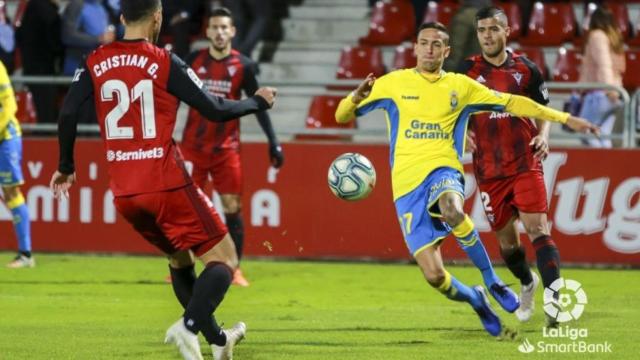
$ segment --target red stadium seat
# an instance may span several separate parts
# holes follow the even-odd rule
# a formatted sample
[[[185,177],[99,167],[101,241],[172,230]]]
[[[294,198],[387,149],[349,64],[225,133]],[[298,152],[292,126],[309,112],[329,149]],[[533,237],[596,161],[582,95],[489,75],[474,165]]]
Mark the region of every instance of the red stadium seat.
[[[27,90],[16,91],[15,95],[18,108],[16,115],[17,118],[20,123],[37,123],[37,116],[34,103],[33,102],[32,94]]]
[[[415,31],[415,17],[413,14],[413,8],[409,1],[405,0],[393,0],[389,1],[378,1],[372,11],[369,33],[364,37],[360,39],[360,43],[370,45],[393,45],[400,44],[402,41],[412,39]]]
[[[393,65],[394,70],[400,69],[413,68],[416,66],[417,60],[413,49],[413,45],[401,45],[396,47],[394,56]]]
[[[497,5],[504,10],[509,22],[509,25],[511,29],[511,32],[508,38],[509,42],[518,39],[522,34],[522,18],[521,14],[520,9],[516,3],[506,2],[501,2]]]
[[[338,129],[351,129],[356,128],[356,121],[352,121],[347,124],[337,124],[335,118],[335,112],[339,103],[342,98],[341,96],[323,95],[318,96],[314,96],[311,103],[305,125],[307,129],[331,128]],[[296,136],[296,139],[311,140],[348,140],[353,137],[350,135],[313,135],[301,134]]]
[[[576,32],[576,21],[571,3],[546,3],[536,2],[534,5],[528,27],[528,32],[526,36],[521,38],[520,41],[523,45],[536,46],[558,46],[565,42],[571,41],[575,38]]]
[[[423,19],[423,23],[429,22],[433,22],[437,21],[447,26],[450,24],[452,18],[455,14],[460,5],[456,2],[443,1],[439,3],[434,1],[429,1]]]
[[[623,76],[623,84],[631,93],[640,87],[640,72],[636,71],[640,68],[640,50],[629,50],[625,52],[626,64],[626,71]]]
[[[543,50],[541,48],[533,47],[523,47],[515,50],[516,53],[520,53],[525,55],[529,59],[537,65],[539,69],[542,73],[544,79],[548,79],[549,74],[548,73],[548,68],[546,64]]]
[[[568,82],[577,82],[579,78],[579,73],[582,62],[582,54],[578,51],[574,49],[567,49],[563,47],[559,47],[557,57],[552,75],[553,77],[553,81]]]
[[[632,47],[640,47],[640,13],[638,17],[636,20],[634,28],[635,28],[635,36],[634,36],[630,38],[626,41],[627,45],[631,46]]]
[[[364,79],[370,72],[377,76],[381,76],[385,73],[385,69],[381,50],[378,48],[362,45],[364,46],[346,47],[342,50],[336,74],[336,79]]]

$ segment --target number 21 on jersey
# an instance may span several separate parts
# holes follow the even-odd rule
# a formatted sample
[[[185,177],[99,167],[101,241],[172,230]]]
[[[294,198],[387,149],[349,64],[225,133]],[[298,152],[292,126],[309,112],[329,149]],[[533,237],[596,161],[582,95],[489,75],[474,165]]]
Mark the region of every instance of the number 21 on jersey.
[[[107,140],[122,139],[134,139],[134,129],[130,126],[119,126],[119,121],[126,115],[130,108],[131,102],[140,99],[140,106],[142,137],[145,139],[152,139],[156,137],[156,128],[153,89],[153,84],[152,80],[146,79],[140,81],[130,90],[125,82],[118,80],[109,80],[104,83],[101,88],[101,100],[104,102],[114,100],[114,94],[117,98],[117,104],[107,115],[105,119],[105,135]]]

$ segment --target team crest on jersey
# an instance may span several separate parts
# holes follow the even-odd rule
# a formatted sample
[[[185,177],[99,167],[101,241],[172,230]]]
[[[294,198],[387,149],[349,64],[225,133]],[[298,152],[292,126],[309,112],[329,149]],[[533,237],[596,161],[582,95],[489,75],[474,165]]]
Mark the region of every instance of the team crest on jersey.
[[[477,77],[476,80],[477,82],[482,83],[486,83],[486,79],[481,75]]]
[[[454,111],[458,104],[458,95],[456,91],[452,91],[450,94],[450,101],[451,111]]]
[[[228,66],[227,69],[230,76],[234,76],[234,74],[235,74],[237,70],[235,66]]]
[[[523,77],[523,74],[518,72],[516,72],[512,74],[513,77],[516,81],[518,85],[519,86]]]

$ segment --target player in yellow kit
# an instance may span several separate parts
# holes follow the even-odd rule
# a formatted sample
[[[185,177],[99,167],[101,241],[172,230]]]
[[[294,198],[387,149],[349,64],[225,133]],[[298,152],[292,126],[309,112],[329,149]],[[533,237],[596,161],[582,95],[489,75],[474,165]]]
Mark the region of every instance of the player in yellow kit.
[[[23,174],[21,168],[22,146],[20,126],[16,117],[17,105],[13,89],[5,66],[0,61],[0,186],[2,190],[2,200],[12,213],[15,232],[18,240],[18,255],[6,266],[12,268],[28,268],[36,265],[31,253],[30,221],[28,208],[23,195],[20,190],[20,186],[24,183]]]
[[[449,54],[449,36],[446,28],[440,23],[425,23],[420,27],[414,48],[418,63],[415,69],[398,70],[376,79],[371,74],[348,96],[342,100],[336,112],[337,122],[343,123],[376,109],[385,109],[390,143],[390,155],[393,195],[399,220],[407,245],[429,284],[453,300],[468,302],[479,316],[486,330],[493,336],[500,335],[502,328],[500,320],[489,304],[485,289],[481,286],[470,288],[459,281],[444,269],[439,247],[443,239],[452,231],[458,243],[482,273],[484,282],[493,296],[506,311],[513,312],[519,307],[518,297],[496,275],[472,221],[463,211],[464,189],[463,167],[459,159],[464,151],[468,118],[471,113],[486,111],[505,111],[518,115],[564,123],[577,131],[598,133],[598,128],[583,120],[541,105],[521,96],[495,92],[461,74],[442,72],[442,63]]]

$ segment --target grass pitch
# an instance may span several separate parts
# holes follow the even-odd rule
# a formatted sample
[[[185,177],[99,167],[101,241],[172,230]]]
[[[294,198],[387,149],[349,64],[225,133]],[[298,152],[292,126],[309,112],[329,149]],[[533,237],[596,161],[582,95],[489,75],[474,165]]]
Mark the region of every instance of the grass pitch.
[[[570,343],[571,339],[543,338],[542,291],[538,290],[536,314],[530,323],[519,324],[513,315],[498,311],[504,322],[519,332],[517,339],[499,341],[486,334],[476,316],[468,305],[449,301],[428,286],[415,265],[245,261],[242,268],[253,284],[248,288],[233,287],[216,313],[217,319],[230,326],[237,321],[245,321],[248,326],[247,339],[236,348],[235,359],[544,359],[582,359],[587,358],[638,359],[636,345],[640,339],[638,300],[640,271],[564,269],[562,276],[580,281],[588,296],[585,312],[578,321],[570,323],[571,328],[586,328],[589,337],[576,340],[591,343],[611,343],[612,354],[537,353],[537,343]],[[175,347],[162,344],[165,330],[181,315],[181,309],[165,279],[168,273],[166,260],[158,257],[84,256],[37,254],[37,268],[14,270],[0,268],[0,359],[180,359]],[[479,272],[472,267],[448,267],[453,274],[469,285],[482,281]],[[522,355],[517,348],[526,339],[536,347],[536,352]],[[506,282],[514,279],[504,267],[497,270]],[[201,341],[205,359],[212,359],[210,349]],[[1,253],[0,264],[8,262],[13,254]]]

